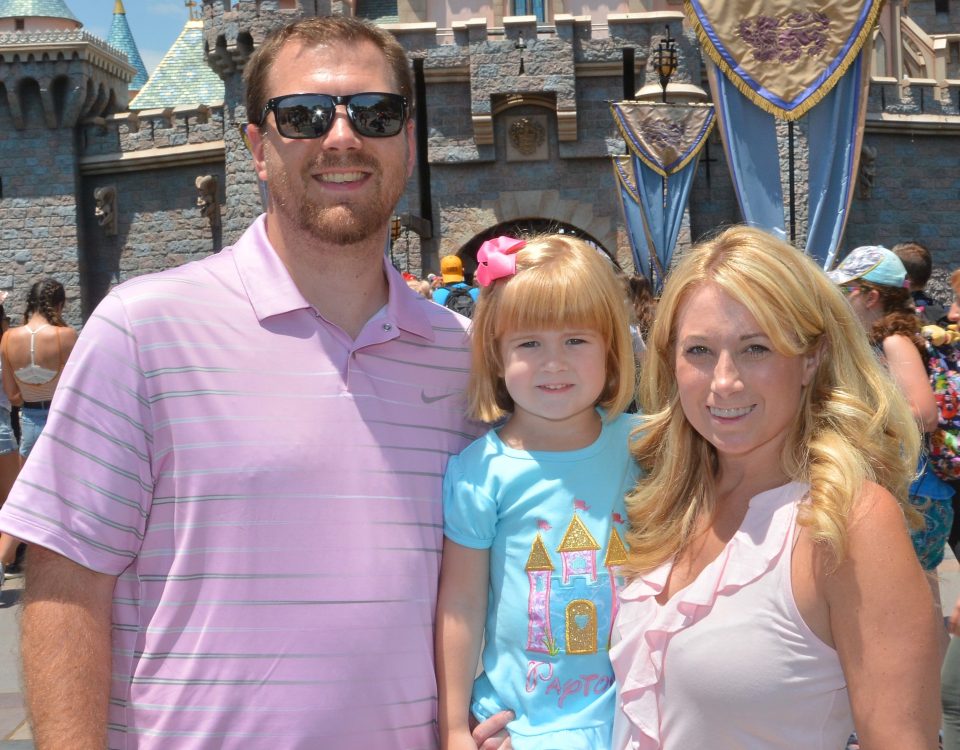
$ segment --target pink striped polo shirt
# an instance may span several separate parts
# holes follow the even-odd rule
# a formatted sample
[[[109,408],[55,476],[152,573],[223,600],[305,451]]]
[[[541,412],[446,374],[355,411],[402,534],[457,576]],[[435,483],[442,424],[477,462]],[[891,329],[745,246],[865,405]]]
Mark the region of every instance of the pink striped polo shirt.
[[[113,604],[113,663],[109,716],[110,748],[343,748],[434,748],[436,696],[432,650],[434,612],[442,538],[441,485],[446,463],[481,431],[463,417],[469,358],[464,319],[410,291],[388,262],[389,303],[353,340],[315,314],[268,243],[262,216],[233,247],[199,262],[125,283],[107,296],[88,321],[64,372],[46,428],[0,515],[2,530],[60,553],[97,571],[118,575]]]

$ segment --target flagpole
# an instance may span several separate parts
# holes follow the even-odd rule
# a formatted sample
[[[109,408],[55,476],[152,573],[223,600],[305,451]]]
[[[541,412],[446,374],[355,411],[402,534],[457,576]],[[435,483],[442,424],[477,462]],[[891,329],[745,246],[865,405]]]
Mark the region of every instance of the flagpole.
[[[794,120],[788,120],[788,172],[789,180],[788,184],[789,206],[789,215],[790,237],[792,245],[796,243],[795,195],[794,154]]]

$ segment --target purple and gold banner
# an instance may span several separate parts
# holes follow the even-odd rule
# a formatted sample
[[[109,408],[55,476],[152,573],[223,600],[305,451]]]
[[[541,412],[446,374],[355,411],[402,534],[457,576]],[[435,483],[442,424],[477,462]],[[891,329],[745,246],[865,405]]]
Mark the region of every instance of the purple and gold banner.
[[[666,104],[631,101],[610,104],[615,122],[632,153],[658,174],[665,177],[680,171],[698,155],[715,123],[714,108],[712,104]]]
[[[662,288],[679,235],[700,153],[714,124],[714,109],[712,104],[666,104],[639,102],[620,102],[611,104],[614,119],[628,146],[630,155],[614,157],[614,166],[618,181],[618,193],[624,213],[636,270],[649,278],[657,294]]]
[[[684,9],[695,27],[703,48],[733,85],[758,107],[780,119],[795,120],[802,116],[828,94],[848,69],[873,31],[883,0],[690,0],[685,0]]]

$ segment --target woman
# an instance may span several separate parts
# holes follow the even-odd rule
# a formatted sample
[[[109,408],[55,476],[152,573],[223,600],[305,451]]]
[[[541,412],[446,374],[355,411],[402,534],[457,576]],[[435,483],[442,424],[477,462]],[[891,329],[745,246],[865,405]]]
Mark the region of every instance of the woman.
[[[643,420],[633,452],[647,475],[627,499],[631,526],[628,572],[611,655],[620,689],[617,748],[842,748],[855,724],[866,747],[926,750],[936,746],[939,725],[937,619],[931,593],[911,546],[904,516],[917,517],[906,498],[921,439],[907,404],[877,361],[841,293],[814,263],[789,245],[759,230],[737,226],[690,251],[667,281],[650,338],[640,390]]]
[[[656,302],[650,281],[643,275],[631,275],[624,278],[624,283],[632,312],[630,329],[633,342],[635,359],[638,365],[641,364],[646,345],[645,341],[647,337],[655,315]]]
[[[906,270],[896,253],[879,246],[867,246],[854,249],[829,276],[843,291],[864,328],[880,361],[888,370],[906,398],[915,421],[923,432],[929,434],[937,429],[939,421],[937,405],[925,364],[926,348],[920,332],[920,324],[909,289],[905,286]],[[931,573],[930,582],[936,601],[939,606],[939,586],[933,574],[942,561],[953,519],[952,488],[940,479],[928,468],[925,456],[921,456],[916,479],[910,487],[910,501],[924,518],[924,525],[911,531],[914,547],[923,568]]]
[[[22,461],[26,459],[46,423],[51,400],[65,363],[77,340],[77,332],[63,321],[62,314],[66,299],[63,284],[53,279],[44,279],[33,284],[28,294],[23,326],[11,329],[0,339],[3,390],[13,405],[20,406],[21,436],[19,451]],[[9,566],[14,560],[18,540],[3,534],[0,538],[0,565]]]

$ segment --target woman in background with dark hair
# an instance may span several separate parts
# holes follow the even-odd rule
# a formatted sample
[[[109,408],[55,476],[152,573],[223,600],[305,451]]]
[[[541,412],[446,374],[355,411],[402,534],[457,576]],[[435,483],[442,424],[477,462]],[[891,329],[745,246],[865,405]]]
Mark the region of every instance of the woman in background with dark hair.
[[[643,275],[631,275],[623,278],[631,311],[631,330],[635,359],[639,366],[646,348],[646,339],[654,318],[656,307],[656,301],[650,281]]]
[[[60,282],[48,278],[34,283],[28,294],[23,326],[9,330],[0,340],[3,390],[13,405],[20,407],[21,427],[20,455],[25,461],[46,423],[52,397],[67,359],[77,340],[77,332],[63,320],[62,314],[66,299],[64,287]],[[0,565],[6,566],[13,562],[18,540],[3,534],[0,538]]]
[[[867,246],[854,249],[837,268],[828,274],[841,288],[868,335],[872,347],[905,396],[920,430],[927,435],[937,429],[939,416],[936,401],[925,365],[926,351],[920,331],[920,321],[915,311],[909,288],[905,286],[906,270],[897,255],[882,246]],[[952,489],[929,469],[925,456],[921,456],[916,478],[910,488],[910,502],[923,517],[924,526],[912,530],[911,535],[921,565],[930,575],[931,590],[939,607],[939,586],[934,573],[942,561],[953,518]]]

